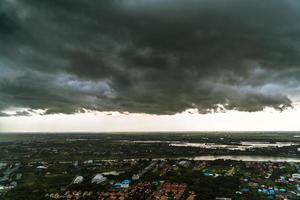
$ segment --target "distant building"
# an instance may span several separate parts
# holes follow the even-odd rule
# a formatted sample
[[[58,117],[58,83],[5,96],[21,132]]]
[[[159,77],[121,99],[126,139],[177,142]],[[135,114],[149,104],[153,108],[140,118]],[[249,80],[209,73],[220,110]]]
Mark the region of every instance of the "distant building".
[[[300,179],[300,174],[296,173],[294,174],[292,174],[292,178],[295,179]]]
[[[79,162],[77,161],[74,162],[74,167],[76,167],[77,169]]]
[[[119,189],[120,188],[129,188],[130,184],[131,181],[129,180],[123,180],[125,181],[115,183],[113,186],[113,188]]]
[[[125,172],[121,171],[123,172],[111,171],[110,172],[106,172],[102,173],[102,175],[109,176],[109,175],[116,176],[120,175],[120,174]]]
[[[99,184],[107,180],[108,179],[101,174],[97,174],[92,180],[91,182],[94,183]]]
[[[43,166],[37,166],[37,169],[47,169],[49,167]]]
[[[214,176],[214,174],[208,172],[204,172],[203,175],[206,176]]]
[[[183,160],[179,162],[179,165],[183,167],[188,168],[190,164],[190,161]]]
[[[7,167],[7,163],[1,162],[0,165],[0,169]]]
[[[22,174],[20,173],[19,172],[16,176],[16,180],[20,180],[22,178]]]
[[[122,188],[129,188],[130,182],[132,181],[128,180],[124,180],[123,182],[122,180]]]
[[[84,164],[93,164],[93,160],[86,160],[88,161],[84,161]]]
[[[78,176],[74,179],[73,183],[75,184],[79,184],[83,182],[83,176]]]
[[[134,181],[139,180],[140,176],[138,174],[134,174],[132,177],[133,182]]]

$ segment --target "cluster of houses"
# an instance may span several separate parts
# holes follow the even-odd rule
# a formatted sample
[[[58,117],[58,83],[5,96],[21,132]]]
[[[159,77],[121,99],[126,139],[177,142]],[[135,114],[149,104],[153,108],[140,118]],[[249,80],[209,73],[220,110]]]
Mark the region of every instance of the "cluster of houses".
[[[104,174],[97,174],[92,178],[91,183],[99,184],[102,183],[108,179],[104,176],[102,175]],[[84,177],[82,176],[76,176],[73,181],[72,183],[75,184],[79,184],[83,182],[84,181]]]
[[[101,192],[97,192],[97,193],[89,191],[81,192],[83,191],[68,191],[63,194],[53,193],[45,195],[46,199],[65,199],[69,200],[74,199],[82,199],[87,197],[89,198],[93,197],[93,199],[104,200],[117,200],[134,199],[165,200],[169,200],[167,199],[177,200],[181,199],[183,194],[186,190],[187,186],[186,184],[172,183],[165,182],[161,184],[158,188],[154,187],[157,183],[145,182],[138,182],[131,185],[125,188],[113,188],[107,191]],[[192,192],[185,200],[194,200],[196,195]]]
[[[181,184],[177,183],[172,183],[166,182],[162,184],[159,189],[155,192],[151,198],[151,200],[166,200],[170,199],[177,200],[181,199],[182,195],[183,195],[187,188],[187,185],[182,183]]]
[[[292,164],[288,167],[293,167],[296,169],[296,173],[284,173],[274,178],[273,175],[275,170],[278,171],[282,170],[285,171],[286,163],[276,163],[267,162],[263,163],[247,163],[247,167],[254,168],[257,175],[256,176],[252,175],[243,179],[244,186],[246,182],[249,187],[241,187],[241,190],[236,193],[247,193],[251,190],[257,191],[259,193],[263,194],[269,198],[267,199],[300,199],[300,164]]]
[[[93,194],[93,192],[89,191],[90,192],[86,191],[85,192],[77,191],[67,191],[63,194],[56,193],[46,194],[45,197],[47,199],[63,199],[72,200],[77,199],[88,198],[92,196]]]
[[[17,172],[20,167],[20,163],[12,164],[8,164],[3,162],[1,163],[0,164],[0,169],[2,177],[1,175],[0,178],[0,197],[8,191],[13,189],[17,187],[18,183],[18,181],[20,181],[22,177],[22,173],[19,173]]]
[[[132,185],[128,188],[123,189],[119,190],[113,190],[105,192],[101,192],[99,196],[98,197],[99,200],[108,200],[113,199],[124,200],[129,198],[130,199],[145,199],[153,192],[152,187],[152,183],[148,182],[140,182]]]
[[[275,186],[269,185],[262,185],[258,184],[257,191],[259,193],[265,194],[270,199],[290,199],[299,198],[300,200],[300,175],[299,173],[295,173],[291,175],[281,176],[274,181],[276,182],[274,183],[279,183],[277,187],[277,184]]]
[[[48,199],[79,199],[83,197],[83,196],[88,197],[95,196],[100,200],[114,200],[112,199],[121,200],[130,198],[137,199],[147,199],[145,198],[156,200],[161,199],[161,200],[173,198],[175,200],[180,199],[186,190],[187,185],[182,183],[181,184],[177,183],[159,182],[144,182],[139,179],[145,174],[151,170],[155,170],[157,168],[167,171],[170,167],[167,166],[165,162],[158,164],[157,161],[151,161],[149,165],[145,167],[137,173],[132,175],[131,179],[127,179],[117,182],[113,182],[111,179],[108,183],[106,176],[114,174],[115,175],[119,175],[119,173],[116,174],[112,172],[97,174],[92,178],[90,182],[95,184],[110,183],[110,188],[105,191],[96,193],[87,191],[83,192],[79,191],[68,191],[63,194],[55,193],[47,194],[45,197]],[[82,176],[77,176],[73,179],[72,184],[79,184],[83,183],[85,178]],[[187,167],[190,165],[190,161],[182,161],[178,164],[183,167]],[[195,198],[196,194],[190,194],[187,199],[192,200]]]
[[[207,176],[215,178],[219,176],[230,176],[243,173],[241,180],[241,185],[240,190],[236,191],[236,195],[242,195],[251,192],[261,193],[271,199],[282,199],[291,197],[300,198],[300,169],[299,164],[295,163],[254,162],[246,162],[243,164],[237,162],[231,165],[227,168],[220,168],[219,171],[209,170],[215,167],[208,162],[185,160],[170,161],[162,159],[149,161],[143,163],[138,172],[134,171],[129,179],[117,178],[111,178],[111,176],[117,176],[124,172],[114,171],[98,174],[89,180],[85,177],[81,176],[77,176],[73,179],[72,184],[90,183],[99,184],[103,184],[107,189],[103,192],[77,191],[69,192],[62,194],[55,193],[46,195],[51,199],[57,199],[70,197],[74,198],[92,195],[96,195],[98,199],[106,200],[107,199],[128,199],[128,197],[139,196],[142,200],[142,193],[147,194],[147,198],[152,200],[177,199],[183,198],[184,193],[184,199],[191,200],[196,199],[196,194],[192,192],[188,193],[186,184],[178,183],[163,183],[157,182],[157,184],[145,182],[144,175],[149,172],[156,173],[161,177],[157,180],[169,180],[164,177],[169,171],[176,171],[180,168],[190,168],[197,171],[201,170],[203,176]],[[88,167],[94,167],[99,165],[104,166],[108,165],[113,166],[118,166],[118,161],[105,161],[97,162],[89,160],[81,163]],[[121,165],[128,166],[128,169],[139,164],[136,160],[123,160]],[[274,179],[274,173],[278,171],[287,171]],[[238,171],[242,165],[246,169]],[[265,184],[267,179],[271,184]],[[228,171],[234,171],[234,173],[228,173]],[[119,167],[123,170],[127,168]],[[293,169],[298,169],[298,171],[292,170]],[[79,166],[77,161],[76,166]]]

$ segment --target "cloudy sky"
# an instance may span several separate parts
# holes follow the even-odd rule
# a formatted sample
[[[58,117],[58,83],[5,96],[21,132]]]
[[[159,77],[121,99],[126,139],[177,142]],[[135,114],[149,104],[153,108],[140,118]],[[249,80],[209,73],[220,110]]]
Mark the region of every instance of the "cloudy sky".
[[[175,130],[300,130],[296,120],[300,116],[300,47],[300,0],[292,0],[132,0],[0,0],[0,131],[79,131]]]

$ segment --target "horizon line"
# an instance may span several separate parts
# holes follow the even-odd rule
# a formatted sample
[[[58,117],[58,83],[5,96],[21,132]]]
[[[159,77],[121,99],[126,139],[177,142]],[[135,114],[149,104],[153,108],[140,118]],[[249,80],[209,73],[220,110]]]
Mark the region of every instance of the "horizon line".
[[[116,134],[121,133],[119,134],[134,133],[260,133],[258,132],[267,133],[300,133],[300,130],[287,131],[285,130],[271,131],[273,130],[258,130],[252,131],[254,130],[242,131],[235,131],[237,130],[231,131],[225,131],[221,130],[223,131],[65,131],[61,132],[53,131],[3,131],[5,132],[0,131],[0,134]]]

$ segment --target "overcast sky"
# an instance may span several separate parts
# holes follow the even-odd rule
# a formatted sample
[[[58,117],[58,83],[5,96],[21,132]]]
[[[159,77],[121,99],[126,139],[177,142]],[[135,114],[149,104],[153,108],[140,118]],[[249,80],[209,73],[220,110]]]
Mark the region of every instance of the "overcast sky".
[[[300,0],[294,0],[118,0],[0,0],[0,131],[66,131],[79,130],[83,131],[158,130],[247,130],[253,128],[253,123],[257,121],[257,130],[299,130],[296,119],[300,114],[300,110],[296,107],[300,101]],[[278,120],[279,125],[272,122],[274,118]],[[74,127],[74,120],[79,123]],[[194,111],[187,112],[188,108]]]

